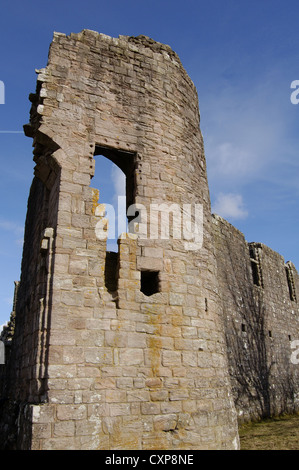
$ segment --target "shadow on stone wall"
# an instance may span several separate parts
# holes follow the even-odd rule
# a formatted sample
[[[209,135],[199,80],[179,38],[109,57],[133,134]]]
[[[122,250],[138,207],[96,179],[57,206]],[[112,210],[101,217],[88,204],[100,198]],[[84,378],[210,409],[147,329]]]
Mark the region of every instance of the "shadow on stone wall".
[[[228,291],[229,301],[224,302],[225,331],[227,346],[229,366],[235,403],[239,417],[239,421],[264,418],[283,413],[295,411],[296,386],[292,372],[289,358],[282,355],[282,351],[274,351],[270,343],[269,332],[267,328],[267,304],[263,289],[254,285],[249,265],[244,263],[243,278],[236,264],[237,259],[233,257],[234,252],[227,243],[227,264],[225,272],[225,280]]]

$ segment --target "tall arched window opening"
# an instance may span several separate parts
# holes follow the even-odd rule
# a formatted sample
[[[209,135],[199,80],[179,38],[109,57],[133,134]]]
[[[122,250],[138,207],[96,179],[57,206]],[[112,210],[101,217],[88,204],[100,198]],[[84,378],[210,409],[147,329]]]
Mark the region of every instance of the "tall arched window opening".
[[[99,202],[107,205],[106,215],[108,219],[109,225],[107,244],[107,252],[118,252],[117,241],[120,234],[127,231],[127,209],[135,200],[134,170],[136,158],[134,153],[96,145],[94,154],[96,163],[95,172],[92,182],[92,186],[99,189]]]

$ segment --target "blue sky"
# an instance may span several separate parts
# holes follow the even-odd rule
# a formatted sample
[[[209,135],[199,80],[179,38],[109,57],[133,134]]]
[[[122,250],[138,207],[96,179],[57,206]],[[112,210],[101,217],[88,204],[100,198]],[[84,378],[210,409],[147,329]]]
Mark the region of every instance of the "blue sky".
[[[177,53],[198,91],[212,205],[214,210],[242,231],[248,241],[260,241],[282,254],[286,261],[291,259],[299,269],[299,256],[297,247],[299,227],[298,207],[299,197],[299,105],[291,104],[291,82],[299,79],[299,33],[298,24],[299,0],[187,0],[183,2],[175,0],[120,0],[111,2],[99,0],[52,0],[2,1],[0,19],[0,79],[5,87],[5,103],[0,105],[0,191],[1,195],[0,218],[0,325],[9,319],[13,294],[13,282],[19,279],[22,249],[23,230],[28,194],[33,175],[32,140],[22,135],[22,126],[29,121],[30,104],[28,94],[35,91],[36,77],[35,70],[46,66],[48,50],[54,31],[68,33],[91,29],[111,36],[144,34],[170,46]],[[115,188],[112,183],[106,190],[112,194]]]

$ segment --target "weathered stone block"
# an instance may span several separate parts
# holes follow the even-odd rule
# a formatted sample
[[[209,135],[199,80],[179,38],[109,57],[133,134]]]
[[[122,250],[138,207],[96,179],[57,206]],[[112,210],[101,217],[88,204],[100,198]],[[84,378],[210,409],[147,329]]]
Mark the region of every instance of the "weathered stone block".
[[[175,414],[171,414],[167,415],[154,417],[154,429],[157,431],[168,431],[175,430],[177,423],[177,415]]]
[[[144,354],[143,349],[133,348],[128,348],[120,351],[120,364],[123,365],[140,365],[144,363]]]
[[[83,405],[58,405],[57,408],[57,419],[61,421],[79,420],[84,419],[87,417],[87,408],[86,406],[82,404]]]
[[[55,423],[54,426],[53,436],[54,438],[59,437],[73,437],[75,434],[75,421],[70,420],[72,421],[64,421]]]

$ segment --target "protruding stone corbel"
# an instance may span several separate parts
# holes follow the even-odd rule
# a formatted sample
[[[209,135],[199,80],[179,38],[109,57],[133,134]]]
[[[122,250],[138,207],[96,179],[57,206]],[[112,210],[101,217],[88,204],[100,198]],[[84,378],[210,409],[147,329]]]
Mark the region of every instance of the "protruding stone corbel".
[[[50,238],[51,240],[54,236],[54,229],[50,227],[47,227],[43,232],[40,249],[41,253],[44,254],[48,252],[50,245]]]

